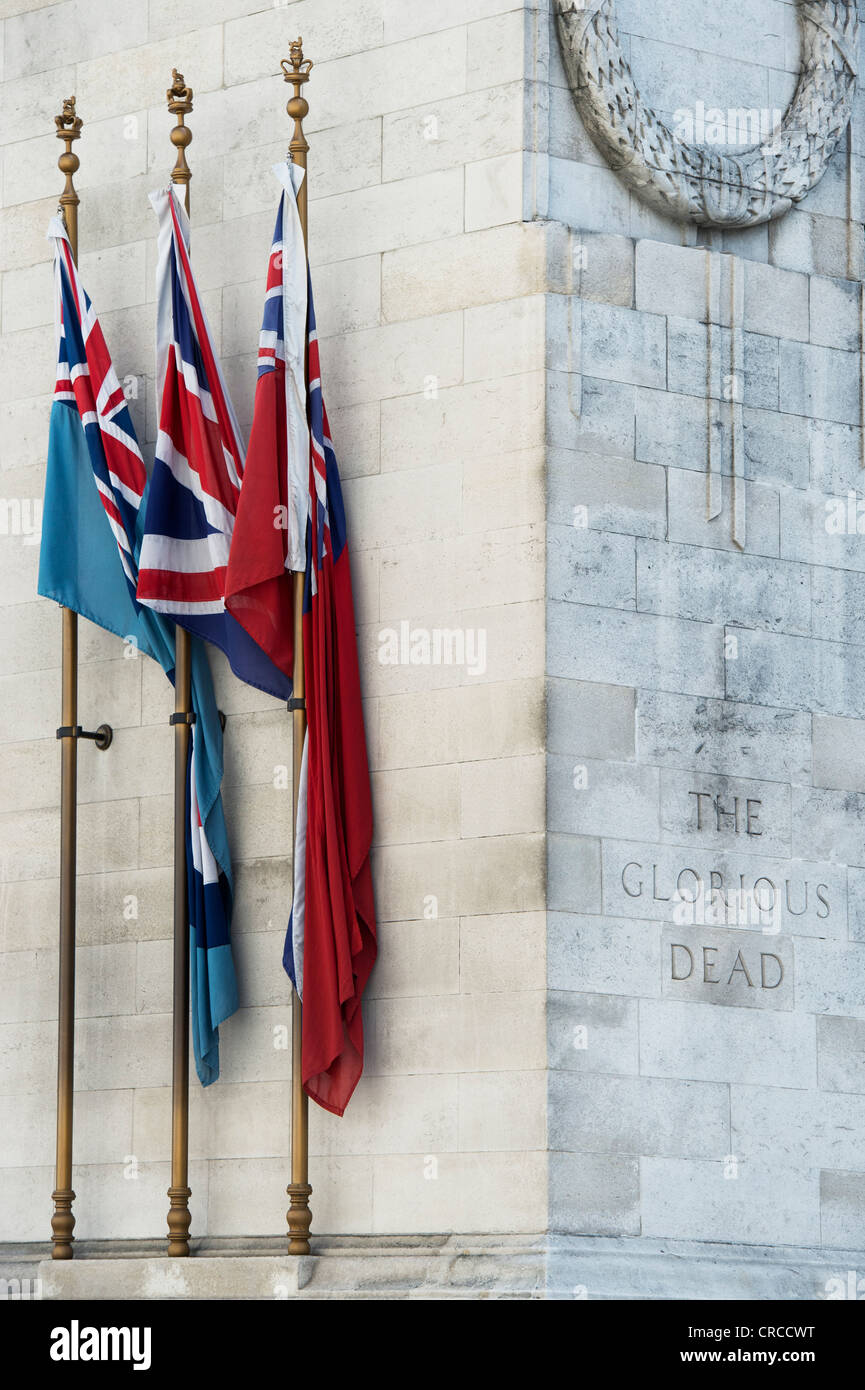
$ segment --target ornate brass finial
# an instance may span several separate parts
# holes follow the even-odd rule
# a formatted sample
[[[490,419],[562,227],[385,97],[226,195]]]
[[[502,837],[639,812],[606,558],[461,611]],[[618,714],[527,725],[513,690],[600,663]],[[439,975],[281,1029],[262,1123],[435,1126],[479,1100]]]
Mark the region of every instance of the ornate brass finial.
[[[80,134],[83,123],[82,118],[76,114],[76,98],[74,94],[69,98],[64,100],[62,113],[54,118],[59,138],[67,138],[67,131],[69,140],[77,138]]]
[[[167,99],[170,111],[174,112],[175,108],[174,103],[181,103],[184,108],[184,113],[192,110],[193,93],[192,89],[186,85],[184,76],[174,67],[172,73],[172,85],[167,91]]]
[[[185,82],[183,74],[173,67],[172,74],[172,84],[166,92],[168,110],[177,117],[177,124],[171,131],[170,138],[177,150],[177,159],[171,175],[172,183],[184,185],[185,201],[188,209],[188,186],[192,176],[186,160],[185,152],[192,139],[192,133],[184,122],[184,117],[193,110],[193,91]]]
[[[293,85],[295,94],[287,101],[286,109],[289,116],[294,122],[294,131],[289,147],[291,159],[305,167],[305,157],[309,147],[303,131],[302,124],[309,111],[309,104],[301,94],[303,86],[308,80],[313,64],[311,60],[304,58],[302,37],[290,43],[290,58],[280,61],[285,81]]]
[[[73,256],[77,258],[77,210],[79,199],[73,183],[73,177],[80,165],[79,157],[72,151],[72,143],[80,137],[84,120],[76,113],[76,99],[74,95],[64,100],[61,114],[55,116],[56,136],[65,142],[65,149],[58,159],[58,166],[65,179],[65,186],[59,198],[59,202],[72,246]]]

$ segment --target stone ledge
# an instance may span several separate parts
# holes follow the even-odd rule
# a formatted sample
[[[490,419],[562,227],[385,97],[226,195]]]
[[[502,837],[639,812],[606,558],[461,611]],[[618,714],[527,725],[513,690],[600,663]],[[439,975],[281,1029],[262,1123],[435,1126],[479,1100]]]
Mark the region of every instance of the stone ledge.
[[[106,1258],[105,1242],[99,1252],[77,1251],[75,1260],[60,1263],[43,1259],[38,1268],[43,1298],[66,1300],[154,1300],[420,1299],[543,1298],[546,1256],[545,1238],[418,1236],[414,1237],[319,1238],[310,1257],[291,1258],[285,1252],[285,1241],[208,1242],[187,1260],[167,1260],[163,1242],[140,1242],[149,1249],[136,1252],[131,1241]]]
[[[590,1300],[659,1300],[828,1301],[830,1280],[841,1280],[847,1289],[849,1273],[854,1272],[854,1284],[862,1279],[861,1297],[865,1299],[865,1252],[830,1248],[772,1247],[641,1238],[551,1236],[549,1242],[547,1273],[548,1298],[586,1297]]]
[[[672,1300],[819,1301],[865,1294],[865,1251],[713,1244],[655,1239],[541,1235],[535,1237],[465,1236],[318,1238],[313,1255],[294,1260],[285,1254],[283,1240],[202,1241],[189,1261],[168,1261],[161,1241],[101,1243],[79,1250],[75,1259],[65,1264],[43,1259],[37,1268],[44,1298],[58,1300],[285,1300],[296,1299],[401,1300]]]

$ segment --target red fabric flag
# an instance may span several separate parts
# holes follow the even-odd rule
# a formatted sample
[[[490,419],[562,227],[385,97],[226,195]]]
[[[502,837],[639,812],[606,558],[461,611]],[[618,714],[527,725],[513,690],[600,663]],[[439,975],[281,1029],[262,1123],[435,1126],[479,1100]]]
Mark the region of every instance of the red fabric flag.
[[[294,894],[283,962],[303,1001],[302,1071],[306,1094],[326,1109],[342,1115],[363,1071],[362,995],[376,957],[376,929],[370,858],[373,824],[344,505],[321,389],[318,339],[296,202],[299,171],[292,165],[278,168],[283,187],[269,267],[253,425],[227,569],[226,607],[287,677],[293,674],[293,571],[304,572],[303,654],[308,727],[294,851]]]

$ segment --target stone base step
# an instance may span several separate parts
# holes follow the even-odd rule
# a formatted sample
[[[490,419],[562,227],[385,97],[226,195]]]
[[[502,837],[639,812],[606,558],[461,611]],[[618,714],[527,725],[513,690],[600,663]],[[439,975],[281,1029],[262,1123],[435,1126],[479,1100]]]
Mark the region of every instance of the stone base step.
[[[546,1243],[543,1237],[513,1240],[501,1237],[417,1237],[400,1240],[316,1240],[314,1255],[293,1258],[284,1253],[285,1241],[279,1241],[280,1253],[244,1250],[236,1245],[195,1251],[188,1259],[169,1259],[163,1251],[137,1253],[126,1249],[110,1254],[78,1252],[71,1262],[42,1261],[38,1269],[43,1298],[69,1300],[172,1300],[405,1299],[545,1298]]]
[[[284,1300],[307,1299],[376,1300],[685,1300],[806,1301],[865,1300],[865,1251],[716,1244],[634,1238],[567,1236],[439,1236],[315,1238],[313,1255],[293,1259],[285,1253],[285,1240],[209,1240],[194,1242],[190,1259],[168,1260],[164,1241],[99,1242],[79,1247],[72,1262],[55,1262],[18,1250],[8,1270],[37,1276],[39,1291],[16,1295],[58,1300]]]

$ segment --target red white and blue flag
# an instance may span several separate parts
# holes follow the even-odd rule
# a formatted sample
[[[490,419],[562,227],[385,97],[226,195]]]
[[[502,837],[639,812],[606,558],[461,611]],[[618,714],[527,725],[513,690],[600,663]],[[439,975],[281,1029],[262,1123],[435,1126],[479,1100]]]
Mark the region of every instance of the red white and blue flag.
[[[294,853],[294,896],[283,962],[303,1001],[302,1071],[306,1093],[324,1108],[342,1115],[361,1075],[363,1064],[362,994],[376,957],[376,929],[370,858],[373,822],[343,497],[321,387],[318,337],[296,197],[303,173],[292,164],[275,167],[283,187],[269,263],[253,425],[228,563],[226,607],[288,678],[293,672],[293,570],[304,573],[303,648],[308,731],[304,749]]]
[[[157,320],[157,378],[160,400],[156,456],[148,494],[137,591],[139,601],[222,649],[238,677],[280,699],[288,699],[291,683],[225,607],[225,577],[244,468],[244,450],[234,410],[227,391],[189,259],[189,219],[176,190],[172,187],[150,195],[158,219]]]
[[[100,326],[81,283],[62,219],[54,218],[48,233],[54,242],[58,366],[48,448],[38,591],[129,642],[161,665],[171,681],[174,677],[174,625],[142,605],[136,599],[143,505],[146,501],[147,477],[126,400],[115,373]],[[194,1052],[199,1078],[207,1086],[219,1073],[218,1026],[239,1006],[230,942],[232,895],[231,867],[220,790],[222,774],[222,732],[204,647],[192,642],[192,701],[196,716],[192,744],[187,831],[187,865],[192,956],[192,1013]]]
[[[116,544],[123,573],[134,597],[136,530],[147,476],[126,400],[114,369],[100,325],[79,276],[64,223],[59,216],[53,219],[48,232],[55,245],[55,330],[57,350],[57,368],[54,402],[67,404],[77,411],[83,429],[98,497]]]

